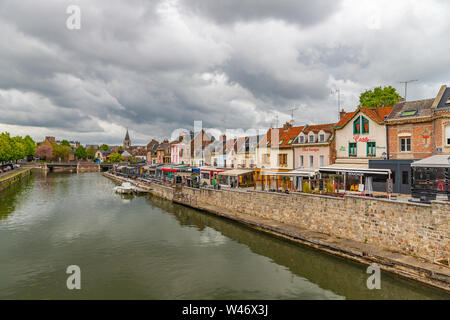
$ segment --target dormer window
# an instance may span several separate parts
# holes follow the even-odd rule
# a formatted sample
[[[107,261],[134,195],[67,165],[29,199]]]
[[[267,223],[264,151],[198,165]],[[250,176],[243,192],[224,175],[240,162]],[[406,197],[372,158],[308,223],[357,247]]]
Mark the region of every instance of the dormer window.
[[[319,134],[319,142],[324,142],[325,140],[325,134],[321,133],[323,134]]]
[[[309,143],[314,143],[315,141],[315,136],[313,135],[309,135]]]
[[[302,135],[300,136],[299,137],[299,143],[302,144],[304,143],[305,139],[303,138],[306,138]]]

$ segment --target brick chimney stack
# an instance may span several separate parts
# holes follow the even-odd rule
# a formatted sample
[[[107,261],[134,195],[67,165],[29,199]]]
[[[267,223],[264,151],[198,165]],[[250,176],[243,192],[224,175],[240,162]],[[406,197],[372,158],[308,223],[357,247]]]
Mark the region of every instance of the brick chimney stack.
[[[292,127],[292,124],[290,122],[286,122],[283,126],[283,130],[286,130]]]
[[[340,112],[339,119],[339,120],[342,119],[345,115],[346,113],[343,108]]]

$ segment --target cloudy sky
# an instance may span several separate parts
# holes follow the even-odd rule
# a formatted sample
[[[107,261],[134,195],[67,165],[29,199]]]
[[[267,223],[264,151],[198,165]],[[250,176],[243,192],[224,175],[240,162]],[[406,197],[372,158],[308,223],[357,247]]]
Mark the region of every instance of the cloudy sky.
[[[420,79],[408,87],[408,100],[435,97],[441,84],[450,84],[450,2],[446,0],[413,1],[355,0],[314,0],[74,0],[0,0],[0,131],[8,131],[15,136],[28,134],[40,141],[46,135],[78,140],[84,143],[120,144],[128,127],[134,144],[141,144],[170,135],[177,128],[192,128],[195,120],[202,120],[204,127],[222,130],[240,128],[264,128],[290,119],[290,109],[296,107],[294,117],[297,124],[327,123],[337,121],[337,96],[330,93],[337,88],[341,90],[342,107],[352,111],[357,105],[360,92],[381,85],[394,85],[403,96],[403,86],[399,81]],[[68,5],[78,5],[81,11],[81,29],[69,30],[65,24],[70,16],[66,12]]]

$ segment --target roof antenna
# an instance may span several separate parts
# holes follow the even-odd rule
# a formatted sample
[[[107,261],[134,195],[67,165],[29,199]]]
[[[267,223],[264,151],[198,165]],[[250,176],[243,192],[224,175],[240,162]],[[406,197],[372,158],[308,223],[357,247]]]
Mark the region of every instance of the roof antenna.
[[[337,94],[338,96],[338,121],[340,117],[341,105],[341,91],[338,87],[337,89],[331,91],[331,94]]]
[[[408,83],[419,81],[420,80],[415,79],[417,80],[412,80],[402,81],[398,82],[401,83],[405,85],[405,92],[404,97],[405,103],[407,100],[407,89]]]
[[[298,109],[298,107],[294,107],[296,108],[292,108],[288,110],[291,111],[291,120],[293,123],[294,119],[294,111]]]

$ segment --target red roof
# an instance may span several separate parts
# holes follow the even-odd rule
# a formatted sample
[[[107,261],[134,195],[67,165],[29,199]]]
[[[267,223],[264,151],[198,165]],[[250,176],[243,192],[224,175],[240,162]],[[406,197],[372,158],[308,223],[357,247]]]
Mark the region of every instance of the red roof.
[[[300,126],[298,127],[292,127],[285,130],[281,133],[279,137],[279,141],[273,141],[272,143],[272,147],[286,148],[291,147],[295,138],[300,134],[304,128],[304,126]]]
[[[331,133],[333,128],[336,124],[337,123],[333,123],[329,124],[324,124],[312,125],[308,125],[303,131],[303,133],[307,135],[310,132],[318,133],[319,132],[323,130],[323,131]]]
[[[356,114],[360,111],[365,114],[373,120],[380,124],[384,121],[385,117],[389,115],[393,108],[394,107],[387,107],[375,108],[375,109],[363,107],[358,107],[358,109],[357,109],[353,112],[346,113],[336,125],[337,128],[341,128],[347,124]]]

